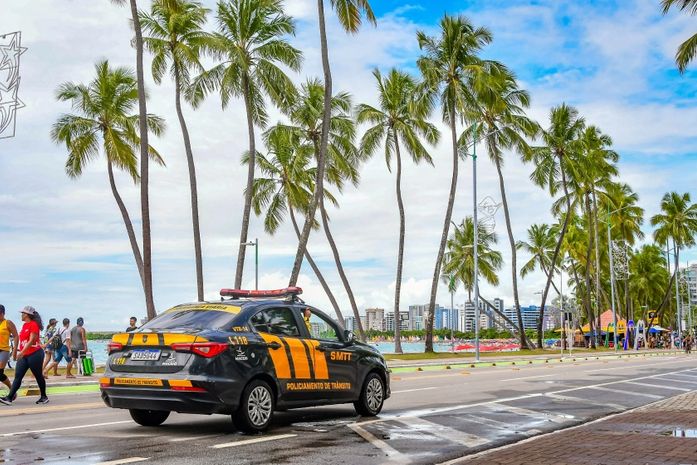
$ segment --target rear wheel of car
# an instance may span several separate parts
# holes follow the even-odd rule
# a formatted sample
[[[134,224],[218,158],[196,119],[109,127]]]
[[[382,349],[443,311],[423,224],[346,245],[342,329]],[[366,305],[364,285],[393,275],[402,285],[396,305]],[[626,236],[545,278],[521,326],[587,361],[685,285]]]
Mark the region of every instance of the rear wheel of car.
[[[274,394],[268,383],[262,380],[252,380],[246,387],[243,392],[241,401],[237,412],[232,415],[233,422],[238,429],[247,433],[256,433],[264,431],[270,426],[274,409]]]
[[[135,422],[143,426],[148,426],[152,427],[161,425],[168,417],[171,413],[167,411],[147,410],[137,409],[130,409],[129,411],[132,418]]]
[[[366,378],[363,385],[359,399],[354,404],[355,409],[358,414],[362,416],[375,416],[379,414],[383,406],[385,398],[385,385],[382,378],[376,373],[372,371]]]

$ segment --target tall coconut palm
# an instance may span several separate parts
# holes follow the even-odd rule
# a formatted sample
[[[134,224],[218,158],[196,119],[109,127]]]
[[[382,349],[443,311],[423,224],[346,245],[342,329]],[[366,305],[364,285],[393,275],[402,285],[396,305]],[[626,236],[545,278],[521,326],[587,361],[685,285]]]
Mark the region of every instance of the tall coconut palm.
[[[325,168],[329,139],[330,121],[332,117],[332,107],[333,83],[329,58],[324,7],[324,0],[317,0],[317,7],[320,38],[320,46],[323,70],[324,93],[321,131],[319,147],[317,158],[317,171],[312,201],[309,208],[302,231],[289,280],[289,286],[294,286],[299,276],[303,258],[316,212],[323,197],[323,192],[325,175]],[[344,30],[350,33],[357,33],[362,23],[363,15],[371,24],[376,24],[376,19],[368,0],[331,0],[331,6],[335,9],[340,23]],[[359,316],[355,314],[356,322],[359,326],[359,331],[362,335]]]
[[[148,319],[154,318],[156,313],[153,294],[152,275],[152,255],[149,198],[149,160],[148,119],[144,78],[144,72],[143,57],[144,49],[142,33],[138,11],[137,0],[128,0],[130,8],[135,37],[134,43],[136,50],[136,69],[139,115],[140,153],[140,186],[141,208],[142,240],[143,277],[146,309]],[[110,0],[119,6],[125,4],[126,0]]]
[[[697,54],[697,32],[680,45],[675,57],[680,73],[684,73],[688,65],[694,58]],[[663,11],[663,14],[667,14],[671,8],[675,7],[681,11],[686,12],[691,15],[697,15],[697,0],[662,0],[661,3]]]
[[[65,145],[69,153],[65,166],[66,172],[71,179],[80,177],[85,166],[102,152],[106,157],[108,178],[112,194],[117,204],[123,220],[146,299],[147,295],[143,258],[128,210],[117,188],[114,175],[114,167],[126,171],[136,183],[139,179],[137,153],[141,138],[137,126],[138,115],[131,114],[138,101],[137,83],[132,71],[122,67],[111,69],[107,60],[96,63],[96,76],[88,85],[69,82],[59,85],[56,96],[58,100],[71,102],[74,114],[62,114],[52,127],[51,136],[54,142]],[[150,130],[158,136],[164,129],[164,121],[155,116],[149,114],[147,120]],[[162,165],[162,160],[159,155],[153,148],[149,146],[149,156]]]
[[[557,264],[552,264],[552,258],[556,243],[557,231],[555,227],[551,227],[546,224],[532,224],[527,231],[528,241],[517,241],[517,249],[523,250],[531,256],[529,260],[521,267],[520,274],[522,278],[533,272],[538,268],[547,276],[555,271]],[[561,292],[556,286],[553,279],[552,285],[559,296],[561,296]]]
[[[697,204],[692,203],[689,193],[680,194],[676,192],[665,193],[661,201],[661,213],[654,215],[651,219],[651,225],[655,227],[654,236],[655,241],[662,245],[666,245],[672,240],[675,251],[674,258],[674,270],[661,303],[658,309],[659,319],[662,315],[663,308],[671,293],[671,289],[678,272],[680,252],[683,247],[695,246],[697,235]]]
[[[437,95],[441,108],[443,121],[448,125],[451,135],[453,166],[449,195],[443,227],[432,280],[426,327],[425,352],[433,352],[433,328],[435,305],[443,258],[450,226],[457,187],[458,165],[461,149],[458,143],[457,128],[457,120],[465,116],[475,105],[474,87],[476,79],[495,64],[477,57],[483,47],[492,41],[492,34],[487,28],[475,28],[466,17],[445,15],[440,22],[440,34],[436,37],[430,37],[422,31],[417,33],[417,39],[423,54],[418,60],[417,64],[423,76],[425,90],[432,95]]]
[[[539,131],[539,126],[525,115],[525,110],[531,104],[528,92],[519,88],[515,75],[501,64],[491,68],[485,79],[481,79],[480,85],[476,86],[476,104],[468,118],[474,121],[474,125],[467,129],[462,138],[465,145],[468,140],[479,140],[479,133],[485,143],[489,157],[496,168],[511,253],[511,271],[514,305],[519,327],[522,328],[523,323],[518,290],[518,271],[516,242],[514,238],[503,173],[504,151],[513,149],[522,154],[530,150],[526,138],[534,137]],[[524,348],[528,346],[524,331],[520,331],[521,345]]]
[[[315,169],[311,164],[314,154],[311,146],[301,144],[301,140],[296,133],[273,127],[264,134],[265,145],[268,149],[268,156],[257,153],[258,161],[257,165],[262,175],[255,178],[252,197],[254,213],[258,216],[264,215],[264,228],[269,234],[274,235],[282,223],[287,213],[290,217],[295,234],[299,237],[300,233],[296,217],[295,211],[305,212],[311,200]],[[328,297],[339,321],[343,324],[344,318],[336,299],[319,268],[311,256],[307,248],[304,254]],[[334,203],[336,201],[329,191],[324,192]],[[249,161],[248,153],[244,160]]]
[[[416,164],[424,161],[432,165],[432,158],[420,139],[425,139],[431,146],[438,143],[439,133],[435,126],[427,121],[432,109],[431,100],[417,97],[417,81],[406,73],[393,69],[384,78],[378,69],[373,73],[377,81],[379,108],[364,104],[358,106],[357,123],[368,122],[371,126],[364,135],[361,142],[361,151],[371,155],[384,143],[387,167],[391,172],[391,162],[394,155],[396,167],[396,194],[400,221],[396,279],[395,284],[394,315],[400,315],[400,302],[405,236],[405,211],[402,196],[402,161],[401,146]],[[401,340],[401,329],[399,324],[395,324],[395,353],[402,353]]]
[[[331,114],[323,182],[328,182],[341,191],[347,180],[356,186],[359,180],[359,165],[366,156],[355,147],[356,127],[351,114],[352,108],[351,95],[345,92],[340,92],[332,97],[330,104]],[[318,171],[320,162],[320,149],[324,118],[323,113],[325,93],[323,84],[318,79],[308,79],[301,87],[299,96],[287,112],[290,122],[285,125],[279,125],[279,130],[289,131],[297,135],[301,142],[311,148]],[[324,232],[331,249],[338,272],[349,299],[358,330],[359,337],[364,339],[365,335],[362,326],[355,297],[342,263],[338,247],[332,233],[323,195],[319,202],[320,215]],[[310,202],[305,215],[312,213],[312,202]],[[313,197],[316,192],[315,186]]]
[[[152,72],[155,82],[159,84],[168,70],[175,83],[175,105],[184,143],[184,147],[188,166],[195,259],[197,297],[199,301],[204,301],[204,286],[201,239],[199,220],[198,195],[195,165],[192,147],[188,129],[183,113],[181,99],[182,93],[189,87],[191,70],[203,70],[199,60],[201,45],[205,42],[207,35],[202,29],[205,24],[208,10],[195,1],[183,0],[155,0],[152,4],[150,14],[141,12],[140,17],[142,28],[147,36],[143,39],[145,48],[153,54]]]
[[[296,72],[300,69],[302,60],[301,52],[292,46],[284,37],[296,33],[293,19],[284,13],[281,0],[220,0],[217,5],[217,30],[206,42],[206,51],[221,62],[194,79],[190,90],[192,103],[198,104],[206,94],[215,90],[220,92],[223,108],[226,108],[232,98],[241,97],[244,102],[247,121],[249,156],[246,187],[235,279],[235,288],[241,287],[243,275],[252,201],[252,185],[254,180],[256,153],[255,126],[266,127],[268,116],[264,102],[265,95],[282,110],[292,104],[296,94],[294,85],[280,66],[285,66]]]
[[[572,212],[572,200],[570,195],[567,171],[567,167],[577,153],[577,141],[585,125],[584,119],[580,117],[576,109],[565,104],[553,108],[550,112],[550,125],[539,133],[544,145],[532,148],[529,152],[525,154],[524,160],[536,164],[531,177],[534,183],[548,190],[552,196],[556,195],[561,187],[565,197],[566,209],[552,259],[552,263],[557,263],[560,256],[560,251]],[[542,296],[540,312],[543,314],[547,298],[553,277],[551,272],[546,281]],[[538,330],[538,345],[542,342]]]
[[[629,284],[633,297],[639,305],[650,309],[654,309],[659,305],[664,294],[670,278],[666,266],[667,261],[662,252],[661,248],[654,244],[645,244],[633,255],[629,263]]]

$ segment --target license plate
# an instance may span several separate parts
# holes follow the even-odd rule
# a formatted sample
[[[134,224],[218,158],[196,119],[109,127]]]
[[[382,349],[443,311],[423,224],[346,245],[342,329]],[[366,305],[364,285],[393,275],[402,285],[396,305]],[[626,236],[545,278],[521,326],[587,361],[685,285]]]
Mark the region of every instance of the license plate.
[[[158,361],[161,355],[161,350],[157,349],[148,349],[146,350],[134,350],[131,356],[131,360],[136,361]]]

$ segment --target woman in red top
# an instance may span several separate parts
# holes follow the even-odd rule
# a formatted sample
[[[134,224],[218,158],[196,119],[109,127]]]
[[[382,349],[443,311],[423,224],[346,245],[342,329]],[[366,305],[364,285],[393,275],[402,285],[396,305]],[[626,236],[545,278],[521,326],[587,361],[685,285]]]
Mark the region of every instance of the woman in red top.
[[[0,403],[9,405],[15,400],[17,392],[27,371],[30,370],[34,376],[40,389],[41,396],[36,404],[45,404],[49,401],[46,395],[46,386],[42,371],[44,355],[44,351],[41,347],[40,333],[43,328],[41,317],[37,311],[31,306],[25,306],[21,312],[21,318],[24,323],[19,334],[19,351],[15,357],[16,361],[15,375],[11,389],[7,396],[0,398]]]

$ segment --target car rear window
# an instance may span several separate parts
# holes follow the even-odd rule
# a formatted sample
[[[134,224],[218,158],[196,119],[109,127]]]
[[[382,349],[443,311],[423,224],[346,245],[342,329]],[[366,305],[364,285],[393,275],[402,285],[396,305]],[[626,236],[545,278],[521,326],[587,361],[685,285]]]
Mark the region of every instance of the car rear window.
[[[141,329],[150,331],[180,329],[193,329],[197,330],[210,329],[220,329],[229,328],[234,318],[241,308],[232,306],[206,304],[208,305],[185,305],[172,308],[152,320],[141,327]]]

